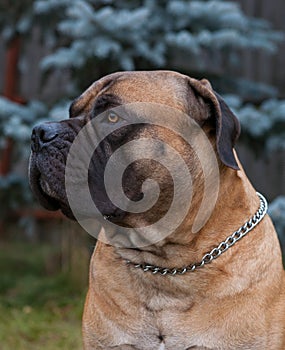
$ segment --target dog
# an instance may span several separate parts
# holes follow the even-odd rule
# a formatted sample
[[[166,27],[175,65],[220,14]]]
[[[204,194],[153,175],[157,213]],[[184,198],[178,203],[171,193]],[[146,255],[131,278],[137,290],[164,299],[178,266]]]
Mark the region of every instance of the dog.
[[[102,115],[90,140],[85,136],[86,146],[97,137],[102,138],[91,158],[88,174],[88,184],[91,196],[98,209],[98,219],[103,225],[90,265],[89,288],[86,299],[83,317],[83,343],[86,350],[108,349],[171,350],[209,349],[230,350],[244,349],[259,350],[285,350],[285,280],[280,247],[274,227],[266,211],[266,201],[263,196],[257,193],[247,178],[234,149],[240,130],[239,122],[222,98],[214,91],[207,79],[197,80],[176,72],[166,71],[136,71],[113,73],[97,81],[72,103],[68,120],[40,124],[33,129],[29,175],[32,191],[42,205],[49,210],[60,210],[70,219],[79,219],[70,205],[65,177],[68,155],[75,140],[87,124]],[[149,227],[165,216],[171,206],[171,201],[174,195],[173,182],[166,165],[162,165],[147,156],[139,161],[130,161],[123,174],[122,185],[125,195],[134,203],[143,199],[143,183],[150,177],[162,188],[156,202],[150,209],[143,212],[130,212],[115,205],[105,192],[104,171],[112,154],[126,142],[152,138],[163,144],[167,144],[179,154],[187,166],[191,180],[191,201],[181,222],[166,235],[151,241],[151,235],[160,230],[153,231],[143,244],[134,238],[129,242],[127,233],[118,234],[119,240],[112,242],[118,231],[114,230],[108,236],[108,224],[125,229]],[[127,123],[125,115],[115,112],[130,104],[140,106],[145,104],[171,110],[177,133],[162,123]],[[207,138],[216,158],[215,162],[210,161],[202,146],[197,150],[205,159],[201,161],[195,150],[179,133],[187,132],[189,126],[175,124],[175,115],[183,114],[197,126]],[[206,187],[202,162],[207,164],[210,182],[214,167],[218,172],[218,190],[215,196],[214,185]],[[193,229],[203,199],[207,207],[212,206],[210,214]],[[171,149],[163,146],[151,154],[168,155]],[[84,207],[78,186],[77,194],[82,206],[81,219],[89,209]],[[152,194],[154,187],[145,187],[146,194]],[[170,157],[169,163],[176,165],[174,157]],[[178,180],[183,184],[187,179],[182,176]],[[90,211],[85,217],[93,216]],[[100,136],[101,131],[106,137]]]

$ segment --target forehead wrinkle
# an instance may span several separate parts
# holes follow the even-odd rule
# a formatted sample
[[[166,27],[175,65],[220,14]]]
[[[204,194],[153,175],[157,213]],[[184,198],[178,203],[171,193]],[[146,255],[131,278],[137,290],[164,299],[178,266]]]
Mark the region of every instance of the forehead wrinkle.
[[[120,104],[125,104],[135,102],[158,103],[175,108],[192,116],[197,114],[195,107],[197,98],[194,94],[193,89],[189,89],[187,77],[178,73],[167,71],[140,71],[126,72],[113,73],[100,79],[93,84],[72,104],[70,109],[71,117],[84,113],[90,113],[94,107],[94,103],[98,97],[103,94],[112,94],[120,98]]]
[[[127,75],[121,75],[110,88],[113,93],[123,98],[122,103],[143,102],[156,103],[161,104],[175,108],[183,112],[187,112],[187,86],[183,78],[168,74],[165,77],[161,74],[143,74],[144,72],[141,74]],[[145,72],[148,73],[153,73],[151,72]]]

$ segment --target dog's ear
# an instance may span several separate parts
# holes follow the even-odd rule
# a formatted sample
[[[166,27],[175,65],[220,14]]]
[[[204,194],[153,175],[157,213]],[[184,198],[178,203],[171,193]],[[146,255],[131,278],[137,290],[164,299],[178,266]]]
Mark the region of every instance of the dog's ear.
[[[240,134],[240,124],[237,118],[230,109],[220,95],[213,90],[208,80],[204,79],[200,81],[190,78],[190,85],[196,94],[200,95],[209,108],[209,112],[204,115],[202,121],[199,115],[199,122],[213,122],[215,127],[217,152],[223,164],[236,170],[240,170],[234,155],[233,148]]]
[[[240,124],[237,118],[233,113],[225,102],[220,95],[215,92],[215,95],[219,103],[220,107],[220,112],[216,117],[216,136],[217,148],[220,158],[224,164],[234,169],[239,170],[239,167],[234,156],[233,148],[240,134]]]

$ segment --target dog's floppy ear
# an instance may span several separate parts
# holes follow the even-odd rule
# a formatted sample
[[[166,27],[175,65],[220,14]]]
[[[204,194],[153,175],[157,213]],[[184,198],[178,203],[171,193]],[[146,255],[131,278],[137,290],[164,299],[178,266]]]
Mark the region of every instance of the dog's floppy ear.
[[[190,84],[192,89],[201,96],[210,109],[210,113],[204,117],[204,122],[210,121],[214,121],[216,136],[216,144],[219,157],[223,164],[236,170],[240,170],[233,152],[233,148],[240,134],[240,124],[237,118],[230,109],[221,96],[212,90],[211,84],[206,79],[198,80],[190,78]]]
[[[240,134],[240,124],[237,118],[233,113],[225,102],[220,95],[215,92],[217,98],[220,106],[221,113],[216,118],[216,136],[217,148],[220,158],[224,164],[234,169],[239,170],[239,168],[233,153],[233,148]]]

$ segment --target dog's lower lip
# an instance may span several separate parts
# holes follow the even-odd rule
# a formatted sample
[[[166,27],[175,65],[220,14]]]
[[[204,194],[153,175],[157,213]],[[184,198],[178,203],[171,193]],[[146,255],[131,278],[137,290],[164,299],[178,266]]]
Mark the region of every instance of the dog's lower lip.
[[[40,187],[43,191],[46,194],[50,197],[53,197],[49,194],[51,191],[51,190],[47,181],[46,182],[40,174],[38,181]]]
[[[55,211],[59,209],[60,207],[59,202],[55,199],[50,196],[45,192],[40,184],[40,177],[39,175],[38,181],[38,185],[39,191],[41,195],[45,200],[48,204],[44,207],[49,210],[53,210]]]
[[[49,210],[54,211],[59,210],[60,206],[59,202],[55,199],[46,194],[40,184],[41,173],[40,172],[35,165],[34,167],[30,168],[30,185],[33,193],[43,207]]]

